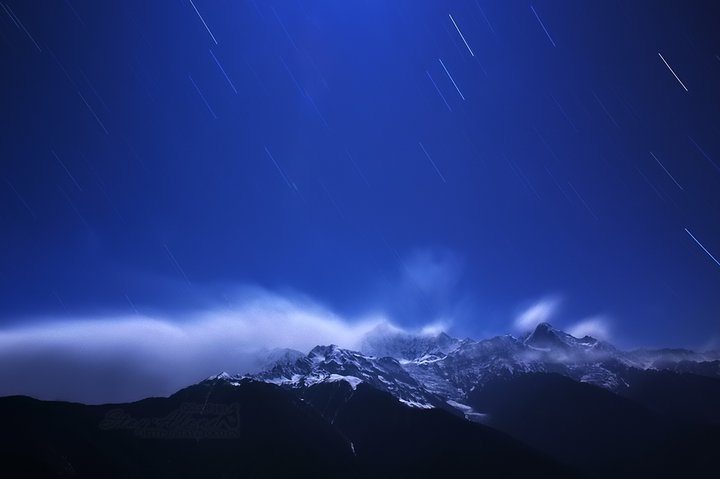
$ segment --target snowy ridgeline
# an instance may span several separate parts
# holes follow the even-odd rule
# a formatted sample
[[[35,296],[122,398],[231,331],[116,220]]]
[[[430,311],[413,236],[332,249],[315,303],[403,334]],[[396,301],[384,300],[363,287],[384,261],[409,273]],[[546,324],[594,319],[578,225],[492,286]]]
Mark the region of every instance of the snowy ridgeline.
[[[354,391],[361,382],[389,393],[410,407],[451,409],[474,421],[482,421],[484,415],[466,404],[468,395],[491,380],[522,373],[557,373],[577,381],[593,384],[617,392],[629,386],[633,372],[664,369],[720,377],[720,356],[718,352],[701,353],[680,349],[622,351],[607,343],[588,336],[578,339],[543,322],[530,333],[517,337],[506,335],[483,340],[457,339],[446,334],[416,335],[381,325],[366,336],[359,351],[352,351],[334,346],[316,346],[308,354],[286,349],[272,351],[261,362],[260,373],[232,376],[225,373],[207,379],[237,384],[244,380],[256,380],[294,389],[309,388],[318,384],[345,381]]]

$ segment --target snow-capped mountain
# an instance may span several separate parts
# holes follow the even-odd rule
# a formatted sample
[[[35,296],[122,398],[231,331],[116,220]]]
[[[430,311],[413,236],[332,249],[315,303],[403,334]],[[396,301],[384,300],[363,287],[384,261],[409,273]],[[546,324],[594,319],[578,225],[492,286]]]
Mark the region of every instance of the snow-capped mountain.
[[[467,405],[469,395],[492,379],[527,373],[556,373],[580,382],[589,383],[618,393],[628,386],[632,373],[649,369],[665,369],[720,377],[720,358],[714,353],[701,354],[686,350],[640,350],[628,352],[619,350],[610,344],[588,336],[577,338],[546,323],[541,323],[532,331],[519,337],[508,335],[481,340],[457,339],[445,334],[411,334],[384,324],[370,332],[363,340],[359,351],[352,351],[332,345],[315,347],[306,355],[290,350],[283,350],[265,370],[245,377],[301,391],[320,383],[345,381],[354,388],[362,382],[389,393],[407,405],[420,408],[440,407],[454,410],[472,420],[482,420],[483,414]],[[231,376],[224,374],[212,379],[235,382],[244,376]]]
[[[334,345],[328,346],[316,346],[305,356],[290,363],[278,363],[268,370],[251,376],[255,379],[297,389],[307,388],[315,384],[326,382],[345,381],[354,388],[361,382],[367,383],[378,389],[391,393],[402,402],[414,407],[427,408],[438,407],[443,401],[430,392],[406,371],[398,360],[388,356],[378,357],[340,348]]]

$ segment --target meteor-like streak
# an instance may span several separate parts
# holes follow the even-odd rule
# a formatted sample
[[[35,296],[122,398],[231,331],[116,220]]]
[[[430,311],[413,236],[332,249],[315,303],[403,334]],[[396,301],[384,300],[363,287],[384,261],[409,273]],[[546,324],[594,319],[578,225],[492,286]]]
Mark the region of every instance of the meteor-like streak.
[[[675,78],[685,90],[686,92],[690,91],[688,89],[675,72],[670,66],[661,53],[657,52],[659,56],[663,62],[673,75]]]
[[[717,260],[704,246],[688,229],[689,228],[685,228],[685,230],[690,237],[696,242],[698,246],[700,246],[705,253],[719,266],[720,266],[720,261]]]

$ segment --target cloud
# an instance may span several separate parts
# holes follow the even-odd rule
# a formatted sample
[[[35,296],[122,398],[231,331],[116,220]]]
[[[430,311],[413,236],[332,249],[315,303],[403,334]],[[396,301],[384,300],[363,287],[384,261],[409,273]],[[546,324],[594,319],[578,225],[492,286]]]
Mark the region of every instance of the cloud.
[[[610,340],[610,329],[609,324],[606,318],[601,316],[597,316],[595,317],[587,318],[569,327],[567,332],[573,336],[581,338],[587,335],[600,340]]]
[[[457,256],[447,251],[435,250],[418,250],[403,262],[403,280],[408,286],[417,288],[424,293],[434,296],[445,296],[454,290],[460,278],[462,267],[461,263]]]
[[[461,309],[469,307],[461,284],[463,268],[463,263],[459,256],[449,250],[440,248],[425,248],[417,250],[406,256],[397,257],[399,269],[397,274],[385,278],[378,283],[376,291],[370,296],[380,303],[383,309],[402,325],[416,325],[420,323],[434,322],[448,324],[448,317],[456,318],[464,313]]]
[[[540,300],[533,304],[518,315],[517,316],[513,324],[515,329],[521,331],[528,331],[533,329],[539,324],[543,322],[547,322],[556,312],[560,303],[560,299],[553,297],[548,297]]]
[[[441,333],[448,331],[449,327],[449,322],[445,321],[437,321],[424,326],[419,330],[419,334],[425,336],[435,336]]]
[[[257,366],[257,352],[278,347],[287,347],[306,352],[315,345],[332,343],[349,348],[358,348],[363,335],[387,319],[380,314],[351,319],[342,317],[306,298],[281,296],[261,289],[240,296],[233,307],[211,308],[178,319],[137,315],[71,319],[46,319],[0,330],[0,395],[24,394],[47,399],[75,400],[84,402],[129,401],[152,395],[167,395],[218,372],[245,373]]]

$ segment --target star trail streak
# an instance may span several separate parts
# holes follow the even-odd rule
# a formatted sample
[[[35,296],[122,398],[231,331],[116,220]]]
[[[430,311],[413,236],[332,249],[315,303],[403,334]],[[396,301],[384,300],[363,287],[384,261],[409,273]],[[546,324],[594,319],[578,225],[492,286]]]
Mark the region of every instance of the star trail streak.
[[[192,0],[189,0],[189,1],[198,17],[209,34],[216,46],[217,44],[218,46],[218,42],[207,24]]]
[[[272,10],[275,17],[277,21],[281,27],[287,39],[288,39],[295,50],[299,50],[294,40],[288,31],[280,17],[274,7],[271,7]]]
[[[83,191],[79,184],[63,162],[54,150],[50,150],[57,161],[61,166],[68,176],[72,181],[78,189],[79,191]]]
[[[171,262],[176,269],[182,276],[186,283],[188,288],[193,287],[186,273],[169,248],[166,243],[163,243],[163,246]]]
[[[448,14],[449,17],[458,33],[459,34],[468,50],[473,57],[475,56],[474,52],[473,52],[465,38],[451,14]]]
[[[568,182],[568,185],[572,190],[585,208],[595,220],[599,220],[598,216],[595,213],[590,207],[583,197],[581,195],[572,184],[573,183]]]
[[[708,162],[719,172],[720,172],[720,166],[711,158],[707,154],[700,146],[692,137],[688,136],[688,137],[692,143],[695,147]]]
[[[531,4],[530,8],[535,16],[540,25],[551,43],[553,47],[556,47],[555,41],[553,39],[542,21],[539,16],[535,9]]]
[[[100,119],[95,111],[92,107],[87,101],[80,91],[76,92],[81,99],[84,104],[90,112],[98,124],[102,129],[105,133],[106,135],[109,134],[109,133],[104,124]]]
[[[193,76],[188,75],[188,78],[205,105],[213,117],[213,118],[217,120],[218,118],[214,111],[210,105],[202,92],[197,85],[192,77]]]
[[[677,181],[670,173],[662,163],[656,156],[653,152],[650,152],[650,154],[667,175],[675,184],[680,190],[683,190],[683,188]]]
[[[700,248],[719,266],[720,266],[720,261],[713,256],[705,247],[688,229],[689,228],[685,228],[686,233],[691,237]]]
[[[73,12],[73,14],[80,23],[84,26],[86,25],[85,23],[75,8],[70,1],[71,0],[64,0],[69,9]]]
[[[452,109],[448,103],[445,97],[440,90],[429,72],[426,69],[426,73],[430,81],[441,99],[450,112]]]
[[[294,189],[293,186],[289,180],[285,173],[275,159],[268,149],[267,147],[264,147],[265,152],[272,162],[281,176],[284,181],[291,190]]]
[[[0,3],[0,4],[6,12],[16,26],[24,32],[34,45],[38,51],[42,53],[42,50],[37,42],[17,16],[12,10],[9,6],[4,3]]]
[[[595,92],[592,92],[593,96],[603,111],[615,126],[615,127],[620,128],[620,126],[615,119],[611,114],[604,104],[600,99]]]
[[[492,25],[487,17],[485,13],[476,0],[475,3],[489,29],[494,36],[496,34],[494,29]]]
[[[464,96],[458,87],[455,81],[446,67],[442,60],[443,59],[438,59],[442,67],[450,80],[462,99],[465,100]]]
[[[688,89],[675,72],[670,66],[661,53],[658,52],[658,54],[661,59],[665,65],[686,92],[690,91]]]
[[[37,218],[36,214],[26,201],[23,196],[19,193],[13,184],[7,179],[4,180],[8,186],[13,192],[17,198],[33,218]]]
[[[211,49],[209,52],[215,62],[223,74],[228,83],[236,95],[238,93],[236,88],[223,67]]]
[[[419,145],[423,152],[426,157],[429,161],[433,167],[437,174],[443,182],[443,183],[447,183],[444,177],[431,157],[428,153],[425,148],[421,142],[419,142]]]

